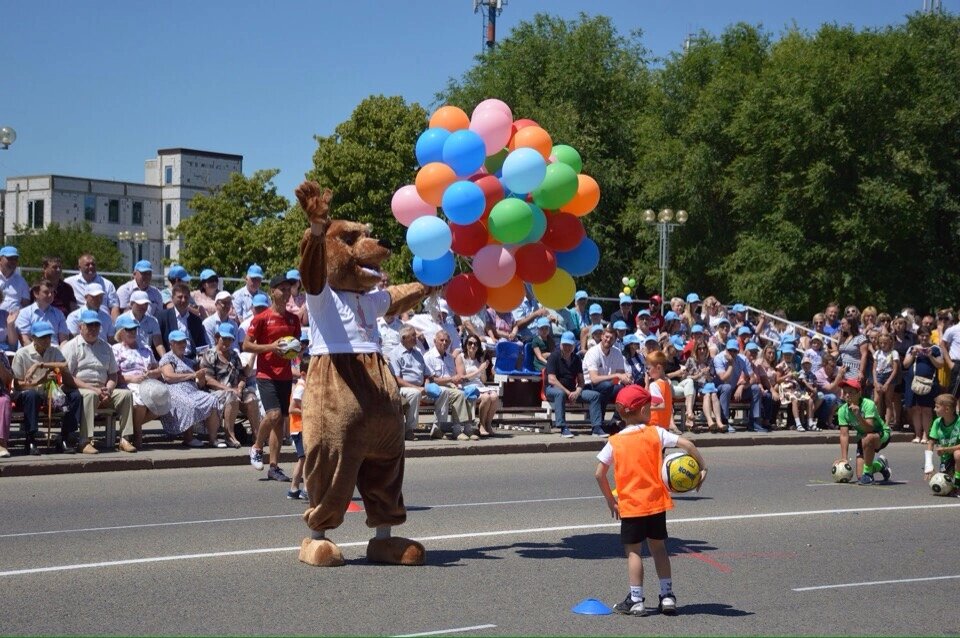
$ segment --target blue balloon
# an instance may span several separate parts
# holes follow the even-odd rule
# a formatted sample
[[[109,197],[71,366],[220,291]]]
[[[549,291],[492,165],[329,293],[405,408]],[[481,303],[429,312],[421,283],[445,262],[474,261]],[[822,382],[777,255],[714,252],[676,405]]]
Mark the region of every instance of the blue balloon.
[[[486,150],[482,137],[470,130],[463,129],[454,132],[444,141],[442,151],[442,161],[453,169],[458,176],[465,177],[473,174],[482,167],[486,156]]]
[[[566,271],[572,276],[584,276],[590,273],[598,266],[600,258],[600,252],[598,246],[592,239],[585,237],[576,248],[570,251],[555,253],[557,267]]]
[[[455,267],[455,259],[453,253],[449,251],[438,259],[426,260],[416,256],[413,258],[412,267],[415,276],[422,283],[429,286],[439,286],[445,284],[452,278]]]
[[[415,219],[408,228],[406,235],[407,244],[414,255],[426,260],[434,260],[441,257],[450,250],[452,239],[450,228],[444,220],[438,217],[426,216]]]
[[[545,213],[536,205],[528,203],[533,215],[533,226],[529,234],[519,243],[524,244],[533,243],[539,241],[545,233],[547,224]]]
[[[442,128],[436,127],[426,129],[418,138],[415,148],[415,154],[420,167],[432,162],[443,162],[442,154],[444,143],[450,135],[450,132]]]
[[[511,152],[505,160],[502,169],[502,181],[508,190],[518,193],[528,193],[536,189],[543,180],[546,174],[546,163],[540,153],[531,148],[521,147]]]
[[[486,203],[484,192],[475,182],[463,180],[452,183],[444,192],[442,198],[442,209],[451,222],[461,225],[467,225],[477,221],[482,217]]]

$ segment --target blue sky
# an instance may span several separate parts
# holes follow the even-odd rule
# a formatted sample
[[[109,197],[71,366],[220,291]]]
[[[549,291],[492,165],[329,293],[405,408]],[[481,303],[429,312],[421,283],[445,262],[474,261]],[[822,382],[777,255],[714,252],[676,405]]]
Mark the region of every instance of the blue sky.
[[[282,170],[275,183],[288,199],[311,165],[315,134],[328,135],[369,94],[399,95],[430,108],[437,90],[472,66],[482,44],[481,17],[472,12],[472,0],[330,1],[172,0],[151,3],[142,0],[5,0],[2,4],[3,36],[0,40],[0,58],[3,62],[0,126],[15,127],[19,138],[9,150],[0,151],[0,185],[9,176],[50,173],[143,182],[143,160],[154,156],[157,148],[186,147],[243,155],[246,174],[265,167]],[[776,34],[792,24],[811,31],[826,21],[868,28],[902,23],[906,15],[922,8],[922,0],[605,0],[509,0],[498,22],[498,37],[504,38],[515,24],[541,11],[573,19],[580,11],[608,15],[622,34],[642,28],[644,45],[657,57],[680,49],[687,33],[703,29],[716,34],[739,20],[761,25]],[[958,12],[960,0],[943,0],[946,10]]]

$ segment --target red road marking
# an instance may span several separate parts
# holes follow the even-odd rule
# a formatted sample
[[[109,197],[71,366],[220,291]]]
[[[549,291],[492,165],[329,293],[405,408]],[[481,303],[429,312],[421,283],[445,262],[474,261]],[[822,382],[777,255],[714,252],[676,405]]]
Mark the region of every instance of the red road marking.
[[[685,552],[690,556],[706,563],[714,567],[719,571],[723,573],[729,573],[733,570],[731,567],[715,560],[702,553],[693,551],[688,548],[685,548]]]

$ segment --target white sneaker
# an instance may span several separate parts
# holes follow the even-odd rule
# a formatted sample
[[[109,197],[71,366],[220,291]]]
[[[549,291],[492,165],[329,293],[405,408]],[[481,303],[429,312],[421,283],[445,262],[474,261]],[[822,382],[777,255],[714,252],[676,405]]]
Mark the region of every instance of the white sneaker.
[[[249,455],[251,464],[257,471],[262,471],[264,467],[263,460],[263,451],[255,448],[251,446]]]
[[[807,430],[802,425],[798,423],[795,427],[796,431],[801,432],[803,432]]]

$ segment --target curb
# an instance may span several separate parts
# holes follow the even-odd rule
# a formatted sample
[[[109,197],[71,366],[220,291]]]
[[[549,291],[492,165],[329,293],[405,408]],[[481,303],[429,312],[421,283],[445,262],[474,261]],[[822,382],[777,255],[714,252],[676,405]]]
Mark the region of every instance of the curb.
[[[246,466],[249,462],[246,454],[191,456],[191,451],[182,451],[177,455],[153,457],[148,454],[81,458],[0,463],[0,477],[14,477],[102,472],[236,466]],[[536,440],[524,441],[446,442],[442,445],[435,442],[414,443],[406,448],[405,458],[418,458],[518,454],[531,454],[577,452],[598,452],[606,441],[585,436],[571,440],[549,435],[531,435],[520,436]],[[810,433],[790,433],[778,432],[767,434],[740,433],[729,435],[693,435],[689,438],[701,448],[718,447],[740,447],[764,445],[784,445],[837,444],[839,436],[835,431]],[[913,435],[908,432],[893,432],[890,443],[910,442]],[[292,463],[297,459],[293,451],[282,451],[280,457],[281,462]]]

